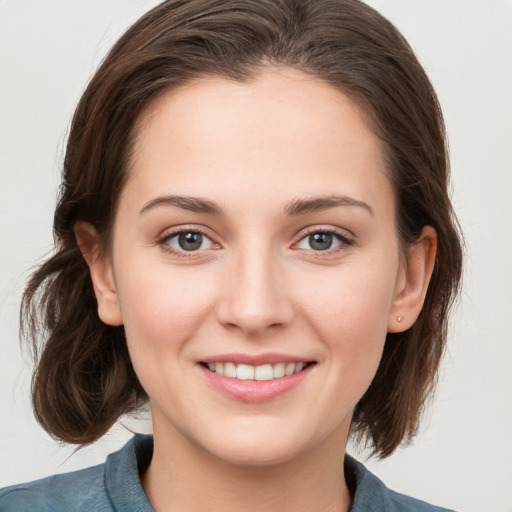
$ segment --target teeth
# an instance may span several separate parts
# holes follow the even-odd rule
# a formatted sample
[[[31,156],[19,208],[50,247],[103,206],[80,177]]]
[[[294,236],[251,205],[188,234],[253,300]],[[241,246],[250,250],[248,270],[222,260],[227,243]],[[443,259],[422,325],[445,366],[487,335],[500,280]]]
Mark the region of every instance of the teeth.
[[[239,364],[236,368],[236,377],[240,380],[253,380],[255,376],[255,367],[248,365],[243,364]]]
[[[285,364],[283,363],[279,363],[273,366],[273,378],[280,378],[284,376],[285,376]]]
[[[254,366],[243,364],[236,365],[230,361],[223,363],[208,363],[207,365],[210,371],[214,372],[220,375],[241,380],[259,380],[257,381],[271,380],[294,374],[299,372],[306,366],[306,362],[292,363],[288,363],[266,364],[258,366]]]
[[[235,364],[230,362],[228,362],[224,364],[224,375],[231,378],[236,378],[237,376],[237,368]]]
[[[293,374],[295,371],[295,363],[288,363],[285,368],[285,375],[287,376]]]
[[[264,364],[266,365],[257,366],[255,369],[254,376],[255,380],[271,380],[274,378],[272,365],[268,364]]]
[[[295,368],[295,372],[299,372],[300,371],[305,367],[305,363],[301,362],[302,363],[298,363]]]

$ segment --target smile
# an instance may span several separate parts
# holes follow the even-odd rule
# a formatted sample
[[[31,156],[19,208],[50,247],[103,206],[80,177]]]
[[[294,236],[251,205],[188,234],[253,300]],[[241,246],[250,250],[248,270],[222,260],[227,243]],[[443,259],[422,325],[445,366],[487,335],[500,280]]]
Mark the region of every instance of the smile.
[[[201,363],[212,372],[232,379],[245,380],[268,381],[281,378],[299,373],[304,369],[312,364],[312,362],[290,362],[286,363],[282,362],[274,364],[266,364],[255,366],[244,364],[236,364],[232,362],[218,362],[214,363]]]

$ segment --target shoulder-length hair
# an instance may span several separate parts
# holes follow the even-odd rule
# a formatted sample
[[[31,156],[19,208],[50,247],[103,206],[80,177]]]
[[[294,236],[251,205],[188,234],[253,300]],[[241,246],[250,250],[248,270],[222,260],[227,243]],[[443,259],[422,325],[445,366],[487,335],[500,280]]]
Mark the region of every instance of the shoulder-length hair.
[[[448,193],[449,170],[443,120],[437,97],[425,73],[407,42],[394,26],[374,10],[358,0],[169,0],[152,9],[134,24],[111,49],[84,92],[73,117],[64,162],[61,193],[54,217],[55,252],[32,276],[24,294],[21,312],[22,335],[32,346],[37,364],[31,387],[36,418],[50,434],[68,443],[89,444],[103,435],[122,414],[135,411],[148,400],[130,362],[123,327],[106,326],[99,319],[89,271],[78,246],[73,229],[78,219],[91,223],[99,234],[105,251],[109,249],[110,235],[132,148],[134,128],[142,113],[162,93],[204,75],[213,75],[243,82],[255,77],[266,65],[288,66],[313,75],[341,90],[359,107],[376,136],[383,142],[388,174],[397,192],[397,234],[402,248],[414,243],[425,225],[434,226],[439,240],[434,271],[422,312],[413,326],[405,332],[387,335],[383,356],[374,380],[356,407],[352,424],[353,433],[371,443],[374,453],[384,458],[392,453],[402,441],[410,439],[417,431],[422,408],[433,389],[446,338],[448,314],[460,282],[462,261],[461,240]]]

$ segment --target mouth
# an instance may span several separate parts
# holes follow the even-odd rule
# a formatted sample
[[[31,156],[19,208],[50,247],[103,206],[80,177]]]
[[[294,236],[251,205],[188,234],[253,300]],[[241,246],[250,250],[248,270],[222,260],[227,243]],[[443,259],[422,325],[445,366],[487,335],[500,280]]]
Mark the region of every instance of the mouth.
[[[229,361],[223,362],[200,362],[200,364],[210,372],[232,379],[247,381],[270,381],[282,379],[302,372],[316,363],[315,361],[285,362],[280,362],[273,364],[263,364],[256,366],[245,364],[239,364]]]

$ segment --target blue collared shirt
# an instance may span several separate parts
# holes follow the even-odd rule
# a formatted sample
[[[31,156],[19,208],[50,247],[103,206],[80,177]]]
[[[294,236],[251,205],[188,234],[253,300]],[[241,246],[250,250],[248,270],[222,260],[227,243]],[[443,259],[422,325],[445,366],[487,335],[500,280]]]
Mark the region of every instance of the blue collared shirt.
[[[0,490],[0,512],[155,512],[143,491],[139,476],[148,466],[152,456],[153,446],[152,436],[136,435],[120,450],[108,456],[104,464],[78,471],[49,477],[29,483],[7,487]],[[390,490],[360,463],[348,455],[345,458],[345,472],[355,488],[354,500],[350,512],[450,512],[445,509],[437,507]]]

